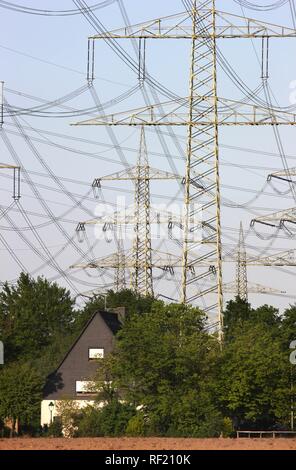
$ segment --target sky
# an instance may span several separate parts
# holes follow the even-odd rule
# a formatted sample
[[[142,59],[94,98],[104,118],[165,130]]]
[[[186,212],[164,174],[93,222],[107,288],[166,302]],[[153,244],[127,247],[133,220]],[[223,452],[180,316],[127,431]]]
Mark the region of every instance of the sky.
[[[114,274],[100,270],[72,270],[68,266],[84,261],[91,261],[116,250],[111,234],[102,234],[98,241],[93,227],[88,227],[86,238],[79,244],[75,231],[78,222],[92,219],[98,212],[98,200],[93,195],[91,184],[94,178],[110,174],[136,162],[140,136],[137,128],[71,127],[71,123],[96,116],[95,103],[86,82],[87,38],[95,32],[82,15],[63,16],[33,15],[2,8],[0,1],[1,24],[0,33],[0,80],[4,80],[5,100],[11,107],[31,109],[14,118],[5,115],[3,129],[6,137],[0,139],[0,162],[20,162],[22,169],[22,196],[19,204],[11,204],[11,170],[0,170],[2,216],[0,223],[1,282],[14,282],[22,268],[34,275],[44,275],[71,289],[74,295],[111,286]],[[253,218],[295,206],[295,202],[285,183],[277,183],[275,189],[266,183],[268,174],[284,168],[272,128],[245,128],[231,127],[220,131],[223,249],[225,254],[233,253],[238,240],[239,226],[242,220],[246,236],[247,254],[257,257],[295,248],[295,239],[282,230],[275,238],[273,230],[258,227],[259,235],[249,228]],[[96,41],[94,89],[107,114],[143,106],[143,98],[136,75],[101,41]],[[190,46],[188,41],[151,41],[147,44],[146,63],[149,73],[174,93],[184,97],[188,95]],[[271,39],[270,44],[269,69],[269,85],[278,106],[290,107],[291,84],[296,78],[295,39]],[[261,85],[261,41],[239,40],[219,40],[219,47],[242,81],[253,91]],[[255,305],[270,303],[283,309],[294,300],[294,268],[249,267],[248,281],[288,292],[283,296],[250,295],[250,301]],[[165,135],[166,155],[155,132],[148,129],[146,133],[149,161],[152,167],[184,174],[184,157],[186,150],[186,131],[175,129],[175,140]],[[131,24],[178,13],[184,10],[181,0],[146,1],[122,0]],[[243,8],[232,0],[217,1],[216,9],[268,22],[293,27],[289,2],[273,11],[259,11]],[[155,182],[151,184],[152,204],[167,204],[175,196],[181,205],[182,194],[176,182]],[[111,1],[94,12],[107,30],[125,26],[119,2]],[[126,195],[128,205],[133,203],[133,187],[131,183],[118,183],[107,181],[100,196],[113,207],[118,196]],[[218,96],[239,100],[245,99],[240,89],[218,67]],[[47,10],[75,9],[74,1],[34,1],[16,0],[10,4]],[[289,167],[295,166],[295,129],[291,127],[278,130]],[[157,288],[173,298],[178,297],[178,285],[163,279]],[[236,266],[232,263],[224,263],[224,282],[234,281]],[[119,43],[135,58],[133,43]],[[51,107],[44,107],[37,116],[32,109],[50,101]],[[168,242],[162,244],[161,250],[178,250]],[[151,103],[155,98],[149,87],[145,85]],[[256,5],[269,5],[271,0],[261,1]],[[165,96],[157,95],[159,101],[166,101]],[[96,2],[88,0],[89,7]],[[127,241],[126,248],[130,248],[131,242]],[[160,246],[157,239],[153,246]]]

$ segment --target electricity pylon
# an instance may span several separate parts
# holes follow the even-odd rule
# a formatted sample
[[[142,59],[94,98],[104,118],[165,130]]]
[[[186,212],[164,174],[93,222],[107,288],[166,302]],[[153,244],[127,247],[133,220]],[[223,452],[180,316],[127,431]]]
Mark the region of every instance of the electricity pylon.
[[[236,295],[246,302],[248,302],[248,293],[277,294],[283,294],[286,292],[252,283],[248,283],[247,266],[292,266],[290,265],[296,266],[296,259],[294,250],[287,251],[274,255],[264,257],[252,258],[247,258],[243,228],[242,223],[240,225],[239,240],[236,257],[236,287],[235,291]],[[233,288],[233,284],[224,285],[225,292],[230,292]]]
[[[100,189],[103,181],[133,181],[135,185],[133,217],[132,215],[134,232],[132,253],[130,258],[133,264],[132,268],[131,285],[134,291],[146,296],[153,296],[152,254],[151,239],[151,209],[150,186],[150,181],[173,180],[181,179],[179,175],[174,174],[149,167],[149,162],[144,127],[142,126],[141,130],[139,151],[136,165],[125,170],[103,177],[94,179],[91,187]],[[123,259],[117,261],[117,271],[119,278],[119,282],[123,277],[122,271],[127,263],[126,257],[122,257],[122,249],[120,254],[117,255]],[[119,219],[114,225],[121,228],[122,224]],[[168,215],[166,218],[166,224],[172,218]],[[118,273],[121,269],[121,275]],[[92,221],[83,223],[91,223]],[[122,242],[122,236],[120,237]]]
[[[247,302],[248,300],[248,291],[247,268],[246,252],[243,228],[242,222],[240,225],[239,241],[237,251],[236,279],[237,293],[236,291],[238,297]]]
[[[201,300],[209,294],[217,292],[216,302],[210,307],[218,310],[219,336],[222,340],[223,316],[222,249],[221,244],[221,213],[218,130],[220,126],[296,125],[296,115],[273,109],[268,106],[256,106],[218,97],[217,90],[217,39],[228,38],[262,39],[262,49],[266,51],[266,42],[271,38],[296,37],[296,30],[226,13],[216,10],[216,0],[191,0],[192,11],[164,18],[160,18],[125,28],[92,36],[90,40],[114,40],[130,38],[142,40],[155,39],[182,39],[191,41],[190,89],[188,97],[161,104],[148,106],[121,113],[101,116],[78,123],[73,125],[134,126],[186,126],[188,133],[185,184],[182,283],[182,294],[181,299],[183,303]],[[189,275],[188,262],[189,258],[194,259],[195,273],[193,278]],[[213,266],[202,268],[202,261],[214,259]],[[211,281],[211,287],[203,287],[207,280]],[[267,62],[269,57],[264,56]]]

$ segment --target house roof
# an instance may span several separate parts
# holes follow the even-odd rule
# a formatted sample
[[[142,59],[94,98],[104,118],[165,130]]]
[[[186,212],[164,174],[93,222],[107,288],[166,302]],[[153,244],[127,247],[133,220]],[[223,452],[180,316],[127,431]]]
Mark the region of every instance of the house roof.
[[[93,314],[85,325],[80,333],[67,352],[55,370],[54,373],[60,368],[63,363],[74,347],[83,335],[86,330],[93,320],[97,315],[100,315],[103,320],[114,336],[116,335],[116,334],[120,329],[122,325],[118,318],[118,317],[117,313],[111,312],[102,311],[98,311]]]
[[[116,335],[122,325],[118,319],[118,314],[113,312],[109,312],[103,311],[99,313],[107,325],[114,335]]]

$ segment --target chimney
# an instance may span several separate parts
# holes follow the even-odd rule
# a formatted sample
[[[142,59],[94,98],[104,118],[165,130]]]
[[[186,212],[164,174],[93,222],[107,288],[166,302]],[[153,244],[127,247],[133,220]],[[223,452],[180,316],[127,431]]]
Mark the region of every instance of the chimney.
[[[117,308],[112,308],[112,312],[116,313],[121,324],[122,322],[123,324],[126,314],[126,308],[124,307],[115,307]]]

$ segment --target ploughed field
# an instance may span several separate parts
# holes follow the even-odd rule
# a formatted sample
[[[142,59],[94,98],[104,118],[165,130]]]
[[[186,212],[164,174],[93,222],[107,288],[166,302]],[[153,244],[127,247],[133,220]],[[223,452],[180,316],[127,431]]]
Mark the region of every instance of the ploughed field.
[[[73,439],[55,438],[26,438],[0,439],[0,450],[296,450],[296,438],[276,438],[250,439],[246,438],[240,439],[194,439],[172,438],[128,438],[77,438]]]

